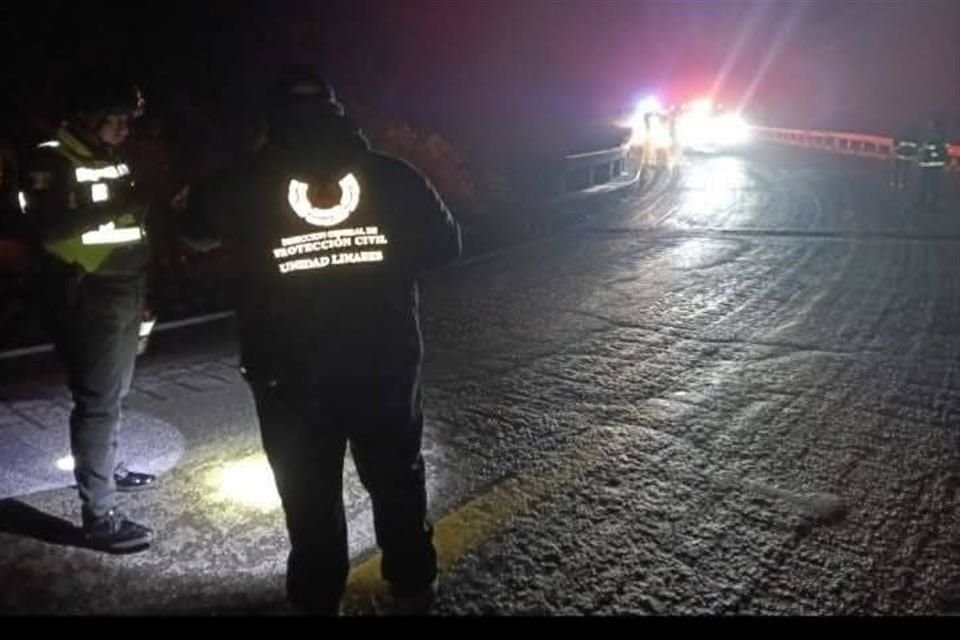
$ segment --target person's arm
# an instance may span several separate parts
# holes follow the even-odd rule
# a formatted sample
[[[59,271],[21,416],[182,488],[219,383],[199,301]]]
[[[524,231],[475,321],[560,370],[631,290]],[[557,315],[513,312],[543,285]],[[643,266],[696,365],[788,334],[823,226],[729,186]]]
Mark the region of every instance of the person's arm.
[[[219,248],[222,244],[222,213],[228,204],[221,176],[202,184],[185,187],[174,198],[171,204],[174,210],[180,213],[177,234],[181,241],[195,251],[204,252]]]
[[[459,257],[462,251],[461,228],[453,217],[449,209],[428,179],[407,164],[402,169],[404,185],[405,209],[411,213],[418,226],[412,235],[416,266],[420,269],[427,270],[440,267],[449,263]]]

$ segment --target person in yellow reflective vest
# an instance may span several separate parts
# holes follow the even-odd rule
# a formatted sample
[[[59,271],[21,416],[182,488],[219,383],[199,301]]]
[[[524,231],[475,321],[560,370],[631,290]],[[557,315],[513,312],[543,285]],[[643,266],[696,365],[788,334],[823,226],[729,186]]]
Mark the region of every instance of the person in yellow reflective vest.
[[[893,150],[893,163],[890,186],[902,191],[906,188],[910,181],[911,167],[917,162],[920,146],[915,137],[904,131],[894,139]]]
[[[134,491],[154,486],[153,475],[127,471],[116,459],[121,403],[132,380],[145,292],[145,269],[149,253],[144,228],[146,205],[135,189],[130,168],[116,153],[129,134],[130,121],[142,111],[143,99],[136,87],[93,79],[74,90],[69,117],[53,138],[40,143],[27,154],[21,174],[21,200],[33,237],[41,273],[39,296],[57,353],[66,367],[74,406],[70,416],[70,443],[81,506],[83,529],[87,546],[110,552],[128,552],[150,546],[152,530],[126,518],[116,507],[116,491]]]

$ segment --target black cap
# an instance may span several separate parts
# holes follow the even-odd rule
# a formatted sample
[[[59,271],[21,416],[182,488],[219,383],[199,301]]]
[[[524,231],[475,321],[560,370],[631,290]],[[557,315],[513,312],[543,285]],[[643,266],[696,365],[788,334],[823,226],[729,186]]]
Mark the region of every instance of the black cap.
[[[281,70],[276,79],[270,95],[271,101],[274,107],[280,107],[293,104],[306,103],[325,111],[339,115],[343,114],[343,109],[337,99],[332,85],[324,76],[308,65],[297,64],[287,66]]]

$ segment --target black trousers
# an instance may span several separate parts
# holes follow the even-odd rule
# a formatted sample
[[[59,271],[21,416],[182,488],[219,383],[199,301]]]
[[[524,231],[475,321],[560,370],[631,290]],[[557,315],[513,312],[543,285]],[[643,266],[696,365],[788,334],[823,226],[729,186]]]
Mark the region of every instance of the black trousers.
[[[335,613],[345,589],[349,568],[348,542],[342,490],[343,459],[348,442],[361,480],[371,497],[377,542],[382,551],[381,574],[396,595],[412,595],[429,585],[436,576],[436,554],[432,541],[433,531],[426,519],[425,471],[421,450],[423,419],[419,367],[401,376],[328,381],[299,387],[262,382],[252,382],[265,452],[272,467],[284,509],[291,547],[288,560],[287,591],[289,600],[303,610],[322,614]]]
[[[114,476],[122,400],[129,391],[134,371],[140,323],[144,304],[145,282],[142,275],[118,276],[101,276],[90,274],[82,276],[58,276],[45,279],[43,298],[57,352],[66,367],[73,404],[70,420],[70,443],[75,465],[74,471],[85,520],[102,516],[116,505],[116,490]]]
[[[940,194],[944,170],[943,167],[921,168],[921,190],[920,199],[922,204],[931,207],[939,206]]]

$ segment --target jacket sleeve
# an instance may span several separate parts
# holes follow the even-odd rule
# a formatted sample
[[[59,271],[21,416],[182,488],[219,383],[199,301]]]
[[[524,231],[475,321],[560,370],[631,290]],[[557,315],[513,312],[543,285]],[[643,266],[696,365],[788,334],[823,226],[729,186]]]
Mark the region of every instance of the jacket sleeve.
[[[226,185],[228,176],[220,175],[200,184],[191,186],[185,211],[181,215],[178,231],[179,238],[192,249],[203,252],[218,248],[222,245],[224,238],[223,220],[225,211],[230,207],[230,199]]]
[[[462,249],[461,229],[448,208],[429,180],[412,167],[403,163],[404,197],[406,201],[406,209],[417,223],[410,237],[413,247],[414,266],[419,270],[427,270],[444,266],[460,256]]]
[[[28,159],[21,177],[21,185],[27,201],[26,214],[31,225],[44,242],[57,241],[75,236],[109,222],[129,211],[133,194],[128,191],[118,191],[106,202],[90,205],[77,204],[74,188],[72,167],[67,160],[49,153],[36,153]]]

